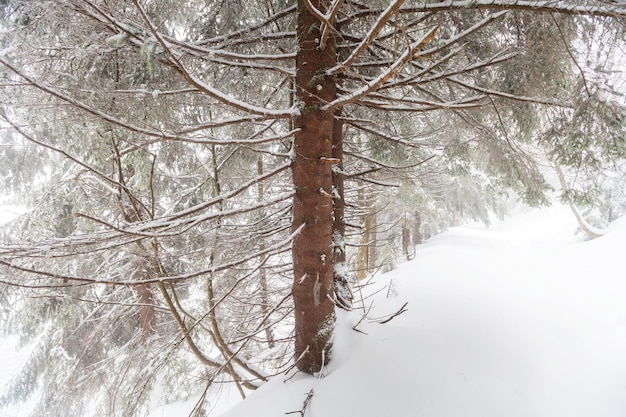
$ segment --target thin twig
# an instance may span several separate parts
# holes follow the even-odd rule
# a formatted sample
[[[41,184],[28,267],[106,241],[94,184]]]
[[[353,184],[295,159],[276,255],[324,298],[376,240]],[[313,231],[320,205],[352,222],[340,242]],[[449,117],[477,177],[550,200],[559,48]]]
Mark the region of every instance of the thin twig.
[[[398,316],[407,311],[406,307],[408,304],[408,302],[405,302],[399,310],[391,315],[387,318],[383,320],[378,320],[377,322],[380,324],[384,324],[389,322],[394,318]]]
[[[307,393],[307,397],[304,401],[302,409],[285,413],[286,415],[293,414],[300,414],[301,417],[304,417],[307,409],[312,399],[314,394],[314,390],[312,389]]]
[[[558,22],[553,13],[550,14],[550,15],[558,30],[566,50],[571,59],[580,72],[583,83],[584,88],[588,97],[591,97],[591,95],[584,72],[572,52],[568,44],[562,29]]]

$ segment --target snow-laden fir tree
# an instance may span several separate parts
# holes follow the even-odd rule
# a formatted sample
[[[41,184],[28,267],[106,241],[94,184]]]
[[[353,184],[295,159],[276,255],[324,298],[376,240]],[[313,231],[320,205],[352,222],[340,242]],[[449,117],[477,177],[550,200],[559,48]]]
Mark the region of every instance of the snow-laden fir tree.
[[[149,394],[164,386],[168,402],[230,381],[244,396],[276,373],[292,367],[321,376],[331,356],[335,304],[350,308],[349,281],[393,263],[418,237],[469,217],[486,220],[508,191],[533,203],[545,203],[548,186],[541,163],[550,161],[569,171],[589,168],[592,179],[624,157],[623,104],[618,95],[595,93],[623,75],[600,76],[583,58],[587,52],[613,62],[623,44],[624,6],[613,2],[457,1],[450,2],[322,0],[196,1],[91,0],[9,0],[2,3],[2,165],[3,191],[23,200],[32,210],[5,230],[0,256],[3,307],[9,316],[5,329],[33,346],[32,357],[1,400],[6,403],[40,393],[35,414],[92,415],[143,415],[154,405]],[[568,176],[568,188],[594,185]]]

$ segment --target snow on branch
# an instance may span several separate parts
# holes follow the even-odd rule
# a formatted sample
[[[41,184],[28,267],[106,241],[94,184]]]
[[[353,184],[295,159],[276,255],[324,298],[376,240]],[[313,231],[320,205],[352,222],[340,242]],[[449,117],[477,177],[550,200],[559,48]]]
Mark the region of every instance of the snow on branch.
[[[471,90],[485,94],[487,96],[492,96],[504,98],[517,101],[539,104],[568,108],[572,107],[570,104],[555,100],[545,98],[516,95],[496,90],[480,87],[463,81],[456,77],[446,77],[452,82]]]
[[[464,45],[460,45],[455,48],[444,56],[432,62],[426,67],[419,66],[414,59],[411,61],[411,65],[419,67],[419,71],[415,74],[409,76],[401,77],[393,82],[389,82],[380,87],[379,90],[393,88],[398,86],[409,85],[416,83],[422,84],[434,81],[454,75],[465,73],[503,62],[517,56],[517,52],[500,51],[490,58],[474,64],[453,71],[436,73],[427,76],[464,50]],[[432,57],[435,52],[440,52],[449,47],[460,42],[467,37],[505,14],[506,10],[493,14],[473,25],[455,36],[432,48],[426,49],[417,53],[413,58],[425,57]],[[367,66],[381,66],[386,64],[386,62],[372,63],[368,62],[361,64]]]
[[[440,72],[434,72],[435,69],[444,63],[454,55],[464,48],[460,47],[444,57],[428,66],[421,69],[417,74],[401,79],[396,82],[385,85],[384,88],[392,88],[396,86],[411,85],[418,82],[422,85],[431,82],[438,81],[442,79],[451,77],[456,75],[465,74],[499,64],[505,62],[518,56],[520,54],[516,51],[510,52],[504,51],[500,51],[493,56],[473,64],[464,66],[454,70],[448,70]],[[432,72],[432,75],[426,76],[427,74]]]
[[[291,161],[287,162],[287,163],[280,165],[274,169],[266,172],[263,175],[253,178],[242,184],[237,188],[229,192],[222,194],[202,203],[176,213],[166,219],[162,219],[161,221],[169,222],[175,219],[179,219],[201,211],[222,201],[225,201],[232,198],[248,189],[254,185],[288,169],[291,165]]]
[[[376,90],[395,74],[410,61],[413,57],[423,46],[434,38],[439,26],[436,26],[431,29],[417,42],[412,45],[385,71],[377,77],[362,87],[349,94],[341,96],[337,99],[329,103],[322,107],[323,110],[330,110],[355,101],[363,97]]]
[[[296,12],[297,8],[296,3],[278,12],[264,20],[254,25],[247,26],[239,30],[231,32],[208,39],[202,42],[202,44],[212,44],[223,43],[230,40],[235,39],[243,35],[247,35],[274,23],[279,20]]]
[[[272,71],[291,77],[295,76],[295,72],[292,68],[288,68],[277,66],[278,65],[261,64],[253,62],[245,61],[228,60],[217,58],[210,59],[209,57],[208,61],[218,64],[231,67],[245,68],[253,70],[261,70]]]
[[[414,111],[423,112],[444,109],[463,109],[481,107],[485,104],[485,95],[472,96],[457,100],[447,101],[435,101],[423,99],[414,99],[407,97],[399,97],[387,96],[379,94],[371,94],[364,100],[359,100],[360,103],[369,107],[387,110],[402,111]]]
[[[289,53],[267,54],[245,54],[227,51],[218,47],[210,48],[203,47],[202,44],[196,44],[182,41],[167,35],[161,34],[164,40],[191,55],[212,61],[214,57],[250,61],[263,61],[292,60],[295,56],[294,52]],[[115,33],[114,38],[122,39],[127,38],[131,39],[130,42],[142,44],[145,36],[145,30],[138,26],[133,26],[129,23],[123,23],[97,5],[89,0],[82,0],[89,7],[81,6],[74,6],[78,11],[96,20],[106,26]],[[295,5],[272,16],[262,23],[248,27],[246,29],[231,33],[222,37],[216,38],[203,42],[203,44],[216,42],[220,40],[224,40],[228,38],[235,39],[243,35],[248,35],[253,31],[257,30],[277,20],[290,14],[295,10]]]
[[[328,24],[323,27],[320,43],[320,47],[323,51],[325,49],[330,32],[333,30],[337,17],[339,11],[341,7],[345,0],[334,0],[329,9],[327,14],[327,18]]]
[[[469,28],[459,33],[453,37],[447,40],[443,43],[435,46],[431,48],[420,51],[416,56],[429,56],[436,52],[441,51],[454,44],[458,43],[462,40],[486,26],[492,23],[496,20],[508,13],[508,10],[504,10],[489,15],[476,23]]]
[[[296,108],[284,109],[271,109],[254,105],[243,101],[228,95],[206,83],[189,71],[174,52],[171,47],[171,44],[164,39],[150,19],[138,0],[134,0],[133,2],[152,34],[157,40],[161,46],[172,60],[185,79],[204,93],[212,97],[226,105],[232,107],[250,114],[261,115],[274,117],[285,118],[296,116],[298,112]]]
[[[345,70],[351,66],[373,42],[393,14],[401,7],[405,0],[395,0],[388,7],[381,15],[361,42],[343,62],[332,68],[327,71],[327,75],[333,75]],[[429,33],[423,39],[427,39],[424,43],[428,42]]]
[[[338,13],[345,0],[333,0],[333,3],[329,6],[326,14],[323,13],[312,4],[310,0],[304,0],[304,3],[307,8],[323,25],[320,43],[320,49],[324,51],[331,31],[335,30],[334,28]]]
[[[369,171],[350,174],[347,173],[345,174],[346,178],[352,178],[362,176],[368,173],[373,172],[378,171],[384,169],[390,171],[398,171],[410,169],[414,168],[423,164],[436,157],[436,155],[432,155],[426,158],[420,160],[416,162],[400,166],[395,166],[387,164],[366,155],[354,152],[347,152],[346,150],[345,154],[353,157],[367,162],[375,165],[379,167]]]
[[[472,26],[441,44],[428,49],[423,49],[424,45],[434,38],[438,27],[434,27],[382,73],[377,77],[355,91],[341,96],[336,100],[326,105],[323,109],[330,109],[342,106],[348,103],[357,101],[366,106],[388,110],[399,111],[428,111],[445,108],[468,108],[481,106],[481,99],[486,96],[486,91],[478,91],[481,95],[458,100],[437,102],[430,100],[403,98],[397,98],[387,95],[372,96],[373,92],[402,85],[410,85],[425,80],[420,78],[441,65],[460,51],[462,47],[457,48],[438,61],[425,68],[421,69],[418,74],[401,78],[394,82],[388,83],[388,80],[409,63],[420,57],[429,56],[461,41],[471,34],[486,26],[505,15],[508,11],[504,10],[489,15]],[[481,62],[479,67],[490,65],[512,58],[515,54],[500,54],[493,57],[491,61]],[[437,79],[450,77],[444,72],[436,75]],[[475,68],[469,67],[459,71],[461,73]],[[391,103],[399,103],[404,105],[393,104]]]
[[[15,286],[27,288],[45,288],[68,287],[75,285],[89,285],[98,284],[120,286],[132,286],[161,283],[172,283],[184,281],[203,276],[213,273],[231,269],[263,256],[279,253],[288,249],[293,240],[301,231],[305,225],[302,225],[283,240],[267,246],[260,250],[246,254],[246,256],[220,264],[214,265],[209,268],[196,271],[185,274],[137,280],[132,279],[120,280],[107,280],[61,274],[38,269],[34,267],[29,267],[18,265],[11,260],[6,260],[0,256],[0,265],[16,270],[37,276],[63,281],[63,284],[56,285],[47,283],[39,285],[35,284],[26,284],[5,280],[0,280],[0,283]],[[4,245],[0,245],[1,250]]]
[[[27,244],[13,245],[0,244],[0,259],[6,261],[7,266],[16,260],[27,258],[53,258],[79,255],[114,248],[146,238],[176,236],[206,221],[242,214],[280,203],[292,197],[293,192],[286,192],[267,200],[250,205],[215,212],[203,213],[208,208],[222,201],[232,198],[248,189],[259,182],[270,178],[289,168],[290,162],[278,167],[248,181],[237,188],[197,205],[170,215],[145,222],[126,225],[114,225],[103,220],[82,214],[78,214],[109,229],[86,234],[78,235],[45,241],[31,242]]]
[[[386,140],[411,148],[421,148],[428,145],[425,143],[416,142],[399,137],[389,135],[386,131],[377,130],[376,128],[366,126],[366,124],[375,125],[375,124],[369,121],[358,120],[344,119],[346,123],[355,128],[362,131],[379,137]],[[430,133],[420,136],[423,137],[427,137],[431,136],[435,134],[435,132],[428,132]]]
[[[156,138],[170,140],[183,141],[192,143],[215,144],[225,145],[228,144],[254,144],[254,141],[247,141],[244,139],[218,139],[186,137],[184,134],[200,130],[225,126],[234,124],[250,122],[258,122],[270,119],[285,118],[291,117],[297,113],[296,109],[280,111],[269,111],[269,113],[257,114],[250,114],[249,116],[220,120],[191,129],[187,129],[181,133],[178,132],[170,133],[163,131],[153,130],[138,126],[120,119],[99,109],[93,107],[65,93],[58,88],[39,82],[27,75],[5,59],[4,57],[0,56],[0,63],[9,69],[32,86],[73,106],[101,119],[124,129],[140,134]],[[273,140],[271,137],[264,139],[259,139],[257,143],[265,142]],[[282,135],[274,138],[287,137]]]
[[[536,12],[541,12],[595,16],[614,17],[626,17],[626,4],[617,2],[610,3],[601,1],[597,1],[592,0],[582,4],[578,2],[553,0],[537,1],[527,0],[449,0],[434,3],[424,2],[401,8],[401,12],[408,12],[410,13],[419,12],[461,10],[473,9],[526,10]]]

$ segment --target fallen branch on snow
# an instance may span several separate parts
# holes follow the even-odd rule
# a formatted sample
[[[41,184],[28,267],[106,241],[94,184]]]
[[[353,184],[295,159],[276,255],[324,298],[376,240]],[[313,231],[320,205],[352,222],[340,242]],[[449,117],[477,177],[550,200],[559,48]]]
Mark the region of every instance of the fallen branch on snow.
[[[314,393],[313,389],[311,389],[308,393],[306,398],[304,401],[302,409],[300,410],[288,412],[285,413],[286,415],[299,413],[301,417],[304,417],[308,406],[309,406],[311,400],[312,400]]]
[[[408,302],[405,302],[399,310],[386,318],[382,320],[377,320],[376,322],[380,324],[384,324],[389,322],[394,318],[398,316],[407,311],[406,307],[408,304]]]

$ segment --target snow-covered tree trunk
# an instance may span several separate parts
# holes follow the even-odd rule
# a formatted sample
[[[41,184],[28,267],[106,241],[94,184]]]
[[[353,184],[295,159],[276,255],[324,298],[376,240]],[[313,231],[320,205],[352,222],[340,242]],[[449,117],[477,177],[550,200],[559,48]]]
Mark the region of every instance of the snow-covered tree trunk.
[[[292,171],[295,194],[293,204],[293,231],[300,230],[293,243],[294,280],[293,293],[295,308],[295,355],[299,369],[308,373],[320,372],[329,359],[335,318],[334,308],[332,234],[333,217],[332,176],[333,110],[322,110],[324,104],[336,99],[336,85],[334,77],[326,75],[326,70],[336,63],[334,41],[331,35],[324,48],[320,45],[323,29],[319,19],[312,14],[305,4],[305,0],[299,0],[298,5],[298,51],[296,59],[296,96],[301,113],[296,122],[295,149]],[[312,5],[320,10],[324,10],[322,1],[311,1]]]

